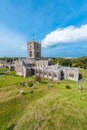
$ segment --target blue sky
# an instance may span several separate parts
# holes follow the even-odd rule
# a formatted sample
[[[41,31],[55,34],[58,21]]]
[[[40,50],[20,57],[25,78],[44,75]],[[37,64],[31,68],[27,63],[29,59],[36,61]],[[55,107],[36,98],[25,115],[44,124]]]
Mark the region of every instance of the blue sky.
[[[33,34],[34,32],[35,36],[35,40],[39,41],[42,45],[42,56],[57,57],[76,57],[87,56],[87,0],[36,0],[0,0],[0,57],[9,56],[13,56],[11,57],[18,56],[26,56],[27,58],[27,51],[26,49],[27,41],[29,41],[33,39],[32,33]]]

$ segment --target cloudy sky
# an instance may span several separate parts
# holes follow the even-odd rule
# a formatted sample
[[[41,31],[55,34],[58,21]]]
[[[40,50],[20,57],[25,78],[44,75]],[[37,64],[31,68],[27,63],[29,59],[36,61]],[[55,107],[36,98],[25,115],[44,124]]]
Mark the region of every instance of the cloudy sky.
[[[49,57],[47,56],[56,57],[76,57],[87,56],[87,0],[0,0],[0,57],[9,56],[27,56],[27,51],[26,49],[27,41],[31,41],[33,38],[33,34],[35,34],[34,39],[38,41],[42,44],[42,56],[44,56]]]

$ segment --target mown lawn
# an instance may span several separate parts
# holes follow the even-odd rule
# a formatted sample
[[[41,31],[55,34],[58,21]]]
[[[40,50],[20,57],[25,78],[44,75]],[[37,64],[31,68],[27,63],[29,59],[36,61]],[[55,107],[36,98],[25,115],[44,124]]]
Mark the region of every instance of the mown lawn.
[[[59,83],[45,79],[42,79],[40,83],[34,81],[34,77],[28,78],[19,77],[19,76],[4,75],[0,77],[0,130],[87,130],[87,71],[85,70],[81,70],[81,72],[83,76],[84,82],[82,82],[83,90],[81,91],[78,90],[78,83],[73,81],[65,80],[63,80]],[[30,88],[28,84],[31,79],[33,82],[33,86],[31,87]],[[23,86],[19,84],[23,82],[26,82],[26,86]],[[64,86],[69,85],[72,89],[68,89]],[[19,93],[22,89],[24,91],[24,95]]]

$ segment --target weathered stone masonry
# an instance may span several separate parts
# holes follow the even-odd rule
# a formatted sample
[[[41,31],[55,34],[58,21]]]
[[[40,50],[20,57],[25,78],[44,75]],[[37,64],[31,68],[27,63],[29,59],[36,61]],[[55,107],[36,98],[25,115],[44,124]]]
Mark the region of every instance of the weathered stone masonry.
[[[47,60],[45,60],[41,59],[41,45],[38,43],[34,41],[33,42],[29,42],[27,43],[28,55],[28,59],[20,60],[16,61],[15,64],[15,70],[17,74],[24,77],[28,77],[32,75],[32,70],[34,71],[36,75],[40,75],[42,77],[54,80],[60,81],[62,79],[67,79],[77,81],[79,80],[79,68],[67,67],[62,66],[58,65],[53,65],[52,61],[51,59]]]

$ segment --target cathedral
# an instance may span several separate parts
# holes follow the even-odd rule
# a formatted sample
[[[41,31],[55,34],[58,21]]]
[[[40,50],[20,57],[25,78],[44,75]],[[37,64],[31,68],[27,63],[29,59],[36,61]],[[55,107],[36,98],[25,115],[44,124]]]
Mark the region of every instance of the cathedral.
[[[20,59],[16,61],[15,62],[15,68],[16,74],[24,77],[28,77],[32,75],[39,75],[39,76],[53,80],[59,81],[63,79],[67,79],[77,81],[79,80],[79,68],[69,67],[62,66],[57,64],[55,65],[53,65],[53,63],[51,59],[46,60],[41,58],[41,44],[39,44],[39,43],[35,41],[30,41],[32,42],[27,42],[27,49],[28,55],[27,59]]]

